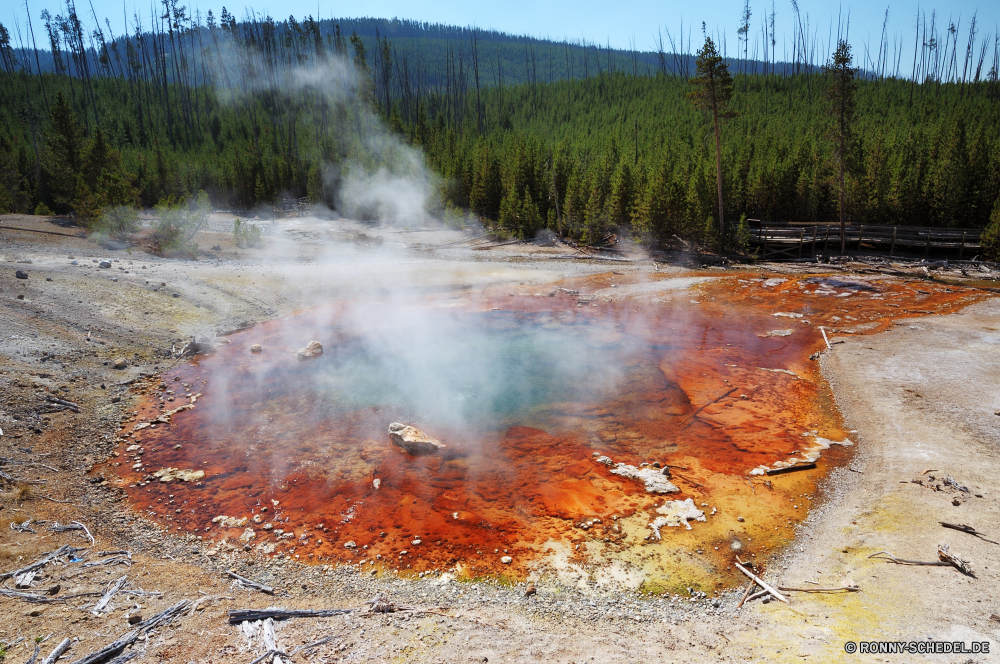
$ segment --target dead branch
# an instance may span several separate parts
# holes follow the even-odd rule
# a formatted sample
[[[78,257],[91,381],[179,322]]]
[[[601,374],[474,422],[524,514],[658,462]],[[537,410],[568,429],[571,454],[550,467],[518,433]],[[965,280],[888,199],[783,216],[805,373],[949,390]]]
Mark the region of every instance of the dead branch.
[[[739,388],[737,387],[733,387],[718,397],[701,406],[682,420],[679,424],[683,425],[699,414],[705,408],[720,401],[734,392]]]
[[[40,652],[40,645],[35,644],[34,652],[30,659],[28,660],[26,664],[34,664]]]
[[[739,602],[736,607],[737,609],[742,607],[748,599],[751,593],[756,586],[756,582],[751,581],[748,585]]]
[[[235,579],[243,585],[250,588],[255,589],[266,594],[273,595],[275,591],[273,588],[253,581],[236,573],[232,570],[227,571],[228,576]]]
[[[280,657],[291,658],[291,655],[279,650],[275,649],[270,649],[256,659],[249,663],[252,664],[258,664],[271,657],[275,657],[276,656]]]
[[[939,559],[953,566],[965,575],[975,578],[975,575],[969,563],[958,556],[949,552],[949,544],[941,544],[938,548],[938,553]]]
[[[951,566],[951,563],[940,561],[921,561],[902,559],[897,558],[887,551],[881,551],[867,557],[870,559],[885,556],[888,560],[897,564],[924,566]]]
[[[56,559],[64,555],[70,555],[78,551],[73,546],[65,545],[58,549],[47,554],[37,561],[17,570],[0,573],[0,580],[12,577],[23,573],[41,568]]]
[[[963,524],[953,524],[945,522],[939,522],[943,527],[952,529],[967,533],[979,538],[984,541],[996,544],[1000,544],[999,542],[986,538],[982,532],[978,531],[974,527]]]
[[[78,593],[61,597],[50,597],[28,592],[22,592],[0,588],[0,595],[23,600],[33,603],[61,603],[74,598],[80,597],[101,596],[100,592],[90,592]]]
[[[142,635],[161,625],[169,623],[186,610],[190,604],[190,600],[182,600],[176,604],[141,623],[134,629],[101,649],[76,660],[73,664],[98,664],[118,655],[126,648],[130,646]]]
[[[99,616],[101,612],[105,610],[113,597],[121,590],[128,581],[127,575],[123,575],[111,584],[91,612],[92,615]]]
[[[749,571],[739,563],[735,563],[738,569],[764,589],[768,591],[777,599],[787,604],[788,600],[782,596],[779,592],[761,579]]]
[[[46,396],[48,401],[65,407],[72,410],[76,413],[80,413],[81,409],[79,405],[73,402],[49,395]]]
[[[40,664],[54,664],[59,657],[69,648],[71,641],[69,638],[64,638],[56,647]]]
[[[270,608],[266,609],[230,609],[228,613],[228,624],[238,624],[242,622],[264,620],[269,618],[279,620],[294,618],[329,617],[353,613],[354,609],[333,609],[321,610]]]
[[[87,529],[85,525],[78,521],[73,521],[72,523],[80,526],[84,531],[90,542],[92,546],[95,544],[95,541],[89,530]]]

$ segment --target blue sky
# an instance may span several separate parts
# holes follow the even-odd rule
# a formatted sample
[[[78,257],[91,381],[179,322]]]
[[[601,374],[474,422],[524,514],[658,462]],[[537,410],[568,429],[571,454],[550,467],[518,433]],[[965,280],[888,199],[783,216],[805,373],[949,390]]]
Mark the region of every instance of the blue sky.
[[[224,4],[240,17],[246,7],[281,18],[311,14],[322,18],[367,16],[408,18],[417,20],[496,29],[511,33],[556,39],[585,40],[627,49],[634,43],[639,50],[654,50],[658,27],[669,28],[676,38],[682,21],[696,43],[700,40],[701,22],[705,20],[709,33],[725,35],[730,55],[735,55],[738,29],[743,8],[742,0],[728,0],[693,3],[674,0],[661,1],[637,0],[622,3],[605,0],[579,0],[572,2],[548,0],[435,0],[369,0],[365,2],[316,2],[312,0],[240,0],[222,3],[216,0],[181,1],[189,7],[218,14]],[[873,51],[877,50],[885,12],[888,7],[890,43],[895,35],[905,47],[903,62],[912,57],[913,29],[918,5],[917,1],[840,3],[831,0],[799,0],[799,7],[822,43],[826,43],[831,29],[835,35],[838,15],[845,19],[850,13],[850,36],[856,52],[863,51],[865,40]],[[942,4],[919,3],[929,18],[933,8],[943,20],[957,21],[963,45],[971,16],[978,11],[980,40],[987,34],[996,34],[1000,23],[1000,2],[981,2],[977,0],[954,0]],[[123,10],[148,15],[150,3],[131,0],[92,0],[93,7],[102,24],[106,16],[115,32],[120,34],[124,25]],[[793,14],[791,0],[778,0],[773,4],[776,15],[777,55],[781,59],[783,42],[791,41]],[[25,28],[25,0],[6,0],[0,10],[0,19],[13,31],[15,19]],[[65,7],[57,0],[27,0],[37,36],[41,38],[39,16],[43,8],[58,14]],[[752,2],[751,32],[759,41],[762,22],[771,9],[771,0]],[[90,20],[91,0],[77,0],[78,12]]]

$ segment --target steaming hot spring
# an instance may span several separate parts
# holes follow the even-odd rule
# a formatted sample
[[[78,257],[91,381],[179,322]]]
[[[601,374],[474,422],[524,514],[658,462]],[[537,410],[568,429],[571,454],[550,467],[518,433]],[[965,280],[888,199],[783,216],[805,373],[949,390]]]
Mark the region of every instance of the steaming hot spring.
[[[471,578],[554,574],[573,584],[617,584],[650,591],[733,582],[732,551],[750,560],[788,542],[817,494],[817,482],[830,466],[843,461],[851,444],[820,375],[818,358],[827,336],[878,331],[914,311],[950,311],[971,297],[958,289],[921,292],[899,282],[690,277],[604,274],[545,286],[470,289],[409,298],[346,300],[301,311],[231,335],[214,353],[187,360],[149,385],[137,415],[123,425],[112,469],[137,508],[169,528],[216,541],[218,555],[237,549],[325,564],[350,562],[376,574],[436,571]]]

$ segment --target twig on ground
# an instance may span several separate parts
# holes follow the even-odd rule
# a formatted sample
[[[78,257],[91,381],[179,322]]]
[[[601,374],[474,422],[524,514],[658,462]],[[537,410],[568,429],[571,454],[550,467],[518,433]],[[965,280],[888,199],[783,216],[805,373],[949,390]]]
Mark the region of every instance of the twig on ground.
[[[60,500],[56,499],[40,494],[36,494],[37,497],[57,503],[66,504],[72,504],[72,500]]]
[[[34,664],[40,652],[40,645],[35,644],[34,652],[30,659],[28,660],[26,664]]]
[[[756,586],[755,582],[751,580],[736,607],[737,609],[742,607],[748,599],[751,593]]]
[[[187,614],[192,616],[202,603],[207,603],[223,599],[230,600],[234,600],[235,596],[216,596],[206,595],[192,602],[191,606]]]
[[[944,522],[939,522],[943,527],[956,530],[970,534],[983,540],[984,541],[996,544],[1000,544],[999,542],[989,539],[986,537],[974,527],[963,524],[955,524]]]
[[[273,595],[275,591],[272,587],[261,584],[253,581],[236,573],[232,570],[227,570],[227,575],[235,579],[243,585],[250,588],[255,589],[266,594]]]
[[[90,541],[91,545],[95,545],[95,541],[89,530],[87,529],[85,525],[78,521],[74,521],[71,523],[81,526]]]
[[[768,584],[758,577],[749,571],[739,563],[736,563],[737,568],[763,588],[768,591],[777,599],[787,604],[788,600]]]

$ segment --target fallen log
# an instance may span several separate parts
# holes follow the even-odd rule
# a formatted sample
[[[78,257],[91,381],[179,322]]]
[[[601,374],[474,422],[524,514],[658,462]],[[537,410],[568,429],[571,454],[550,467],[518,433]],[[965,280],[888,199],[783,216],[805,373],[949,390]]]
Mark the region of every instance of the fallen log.
[[[295,618],[329,617],[353,613],[355,609],[332,609],[320,610],[270,608],[266,609],[230,609],[228,613],[228,624],[238,624],[244,622],[270,619],[281,620]]]
[[[778,590],[788,592],[801,592],[822,593],[843,591],[852,592],[860,592],[861,588],[857,586],[827,587],[803,588],[778,586]]]
[[[772,468],[765,471],[766,475],[776,475],[799,471],[815,469],[818,465],[814,462],[799,464],[778,468]]]

